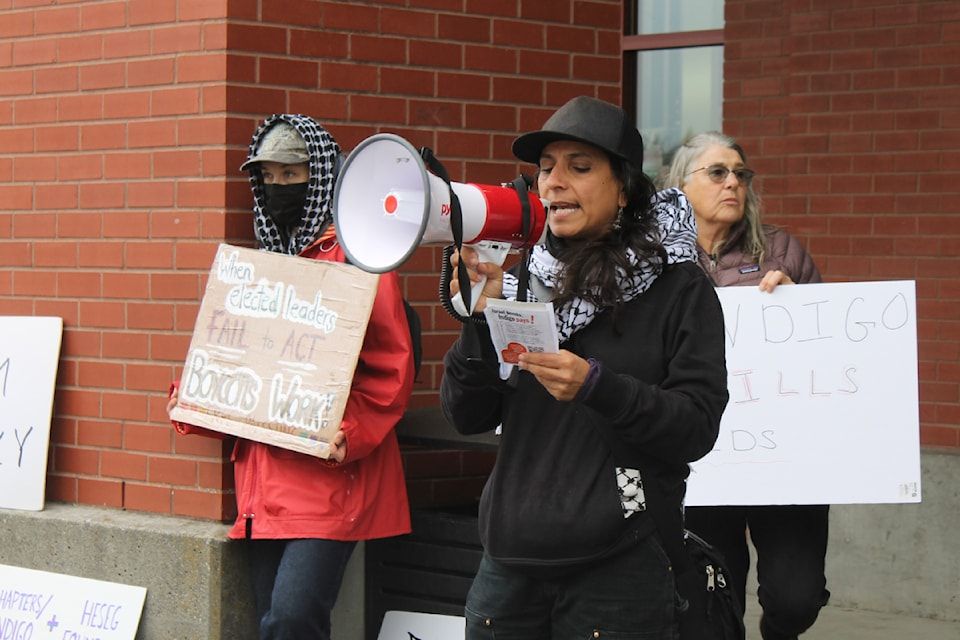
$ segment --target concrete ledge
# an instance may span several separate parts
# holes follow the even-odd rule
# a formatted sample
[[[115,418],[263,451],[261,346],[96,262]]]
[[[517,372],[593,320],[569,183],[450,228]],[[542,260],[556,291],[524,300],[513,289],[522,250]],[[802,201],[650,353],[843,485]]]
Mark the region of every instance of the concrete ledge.
[[[474,435],[460,435],[446,419],[439,406],[408,410],[396,427],[398,437],[405,442],[413,442],[447,448],[452,447],[487,449],[495,449],[499,443],[499,438],[492,431]]]
[[[255,640],[258,636],[243,544],[226,539],[227,526],[218,523],[79,505],[48,503],[43,511],[37,512],[0,509],[0,531],[4,532],[0,548],[0,563],[9,565],[144,587],[148,590],[137,636],[137,640]],[[339,638],[361,640],[364,636],[364,545],[360,543],[348,565],[332,622]]]
[[[830,513],[830,531],[826,563],[827,587],[831,592],[830,607],[948,621],[960,621],[960,557],[957,540],[960,527],[960,453],[925,450],[921,454],[922,480],[922,503],[912,504],[832,505]],[[755,553],[751,546],[752,564],[747,586],[748,595],[756,594]]]
[[[827,562],[828,589],[832,592],[831,604],[842,607],[960,622],[960,470],[960,454],[924,450],[921,456],[922,474],[922,502],[918,504],[840,505],[831,508],[830,533]]]
[[[4,532],[0,552],[0,563],[94,579],[146,587],[146,598],[137,639],[217,639],[222,638],[255,639],[252,606],[241,546],[228,542],[224,525],[194,520],[54,503],[39,512],[0,510],[0,529]]]

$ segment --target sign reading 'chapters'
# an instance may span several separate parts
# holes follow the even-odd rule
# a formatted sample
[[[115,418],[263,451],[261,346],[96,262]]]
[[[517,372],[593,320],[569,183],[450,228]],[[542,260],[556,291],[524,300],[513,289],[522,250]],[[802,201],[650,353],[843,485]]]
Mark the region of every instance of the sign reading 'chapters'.
[[[145,588],[5,565],[0,564],[0,639],[111,640],[133,640],[138,628],[146,593]]]
[[[324,458],[328,455],[328,443],[340,425],[380,277],[348,265],[253,250],[221,244],[214,260],[181,378],[177,405],[170,416],[175,420]]]
[[[770,295],[750,286],[717,288],[724,314],[729,398],[714,450],[692,466],[687,493],[687,505],[735,505],[881,503],[920,502],[920,480],[916,289],[913,281],[781,285]]]

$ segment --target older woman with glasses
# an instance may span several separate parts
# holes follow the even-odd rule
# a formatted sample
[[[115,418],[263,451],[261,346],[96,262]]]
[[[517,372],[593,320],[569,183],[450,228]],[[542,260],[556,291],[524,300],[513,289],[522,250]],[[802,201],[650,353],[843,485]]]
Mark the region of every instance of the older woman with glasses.
[[[754,171],[748,168],[745,152],[732,138],[713,131],[690,138],[676,153],[661,186],[682,188],[693,208],[698,227],[698,263],[717,286],[756,286],[769,293],[781,284],[821,282],[820,274],[812,259],[799,242],[784,230],[761,223],[759,198],[752,186]],[[763,640],[792,640],[812,626],[829,597],[824,572],[828,527],[828,505],[788,506],[747,506],[691,507],[686,510],[686,527],[718,547],[726,557],[735,582],[734,589],[743,603],[750,558],[746,538],[747,529],[757,552],[758,597],[763,611],[760,627]]]

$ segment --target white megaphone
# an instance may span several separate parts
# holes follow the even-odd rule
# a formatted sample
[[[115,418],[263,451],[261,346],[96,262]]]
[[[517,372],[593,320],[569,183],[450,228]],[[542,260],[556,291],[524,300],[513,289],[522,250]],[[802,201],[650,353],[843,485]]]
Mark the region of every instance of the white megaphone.
[[[524,234],[523,215],[519,194],[513,187],[447,182],[427,170],[420,153],[406,140],[393,134],[377,134],[362,141],[345,160],[335,187],[333,209],[333,217],[338,240],[351,263],[368,272],[383,273],[401,266],[420,245],[448,245],[455,242],[451,222],[451,191],[457,196],[462,214],[462,243],[476,248],[481,261],[502,264],[509,252],[532,246],[542,241],[546,232],[546,211],[550,204],[533,193],[525,194],[529,201],[528,231]],[[486,279],[482,280],[471,287],[471,312]],[[459,314],[468,315],[459,294],[450,301]]]

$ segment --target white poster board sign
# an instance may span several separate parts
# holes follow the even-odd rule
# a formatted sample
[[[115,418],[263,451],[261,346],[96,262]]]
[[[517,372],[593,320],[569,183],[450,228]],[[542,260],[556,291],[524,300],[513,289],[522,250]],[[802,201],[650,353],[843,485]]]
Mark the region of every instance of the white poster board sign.
[[[691,467],[686,505],[736,505],[882,503],[920,502],[921,496],[915,282],[909,281],[781,285],[770,295],[750,286],[718,288],[725,321],[729,400],[714,450]]]
[[[385,615],[377,640],[462,640],[465,636],[465,621],[464,617],[401,611],[388,611]]]
[[[53,399],[62,335],[62,319],[58,317],[38,317],[0,316],[0,508],[38,511],[43,509],[49,438]]]
[[[28,569],[0,564],[0,638],[48,638],[60,640],[133,640],[138,628],[146,593],[146,588]]]

